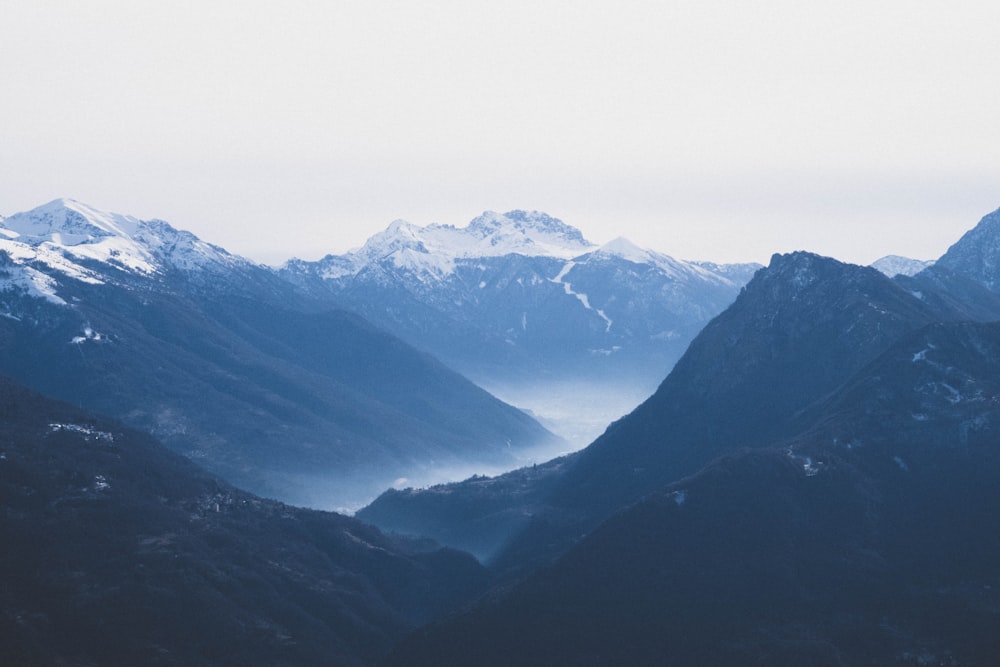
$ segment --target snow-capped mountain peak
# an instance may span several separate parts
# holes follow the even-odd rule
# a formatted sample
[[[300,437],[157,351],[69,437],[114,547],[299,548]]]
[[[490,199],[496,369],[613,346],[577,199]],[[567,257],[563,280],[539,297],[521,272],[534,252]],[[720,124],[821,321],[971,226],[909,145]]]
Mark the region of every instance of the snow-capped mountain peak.
[[[7,238],[18,238],[23,241],[35,245],[46,241],[50,241],[59,245],[70,246],[93,242],[98,239],[109,236],[130,237],[136,232],[140,223],[135,217],[103,212],[73,199],[57,199],[25,213],[18,213],[3,221]]]
[[[432,224],[424,227],[401,220],[394,221],[384,230],[374,235],[359,249],[340,256],[328,256],[321,261],[323,266],[319,273],[325,278],[334,279],[353,274],[367,266],[389,262],[393,268],[428,277],[441,278],[452,273],[458,260],[511,255],[539,256],[569,259],[594,250],[596,246],[585,239],[579,230],[542,212],[517,210],[502,214],[488,210],[464,227],[441,224]]]
[[[897,255],[888,255],[877,260],[870,265],[890,278],[899,275],[912,276],[934,264],[934,260],[919,260]]]
[[[65,278],[96,284],[116,281],[130,276],[147,277],[172,271],[188,272],[215,266],[230,267],[252,263],[205,242],[188,232],[178,230],[160,220],[144,221],[132,216],[106,212],[72,199],[57,199],[29,211],[15,214],[0,221],[0,250],[6,254],[13,269],[5,280],[5,284],[24,289],[27,293],[59,302],[57,285]]]
[[[580,230],[542,212],[516,210],[501,214],[489,210],[471,221],[465,232],[481,240],[476,245],[476,254],[483,256],[494,256],[506,254],[521,254],[529,256],[551,256],[569,259],[576,255],[593,250],[595,246],[584,238]]]
[[[71,199],[57,199],[29,211],[15,214],[2,221],[2,236],[0,247],[16,262],[41,264],[50,268],[52,272],[80,279],[85,275],[95,282],[104,282],[93,262],[98,262],[127,272],[148,275],[157,272],[157,263],[152,253],[133,239],[142,224],[137,218],[102,211]]]
[[[647,263],[653,260],[657,253],[639,247],[624,237],[618,237],[601,246],[595,253],[598,254],[617,257],[629,261],[636,263]]]
[[[692,262],[680,261],[670,256],[640,247],[624,237],[616,237],[587,256],[605,259],[613,258],[626,261],[634,264],[655,266],[665,275],[675,280],[686,280],[693,279],[702,281],[735,285],[734,281],[718,272]]]

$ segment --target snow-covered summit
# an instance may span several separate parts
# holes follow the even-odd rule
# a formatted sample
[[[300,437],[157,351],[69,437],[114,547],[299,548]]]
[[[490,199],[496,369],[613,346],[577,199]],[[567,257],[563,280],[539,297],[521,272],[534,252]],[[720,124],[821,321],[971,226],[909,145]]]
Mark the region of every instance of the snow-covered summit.
[[[624,237],[618,237],[601,246],[595,253],[595,255],[618,257],[635,263],[647,263],[654,260],[658,253],[645,249],[639,247]]]
[[[615,258],[627,261],[635,264],[655,266],[665,275],[675,280],[681,280],[687,278],[696,278],[703,281],[736,284],[732,280],[722,275],[717,271],[713,271],[696,263],[678,260],[670,256],[640,247],[623,237],[617,237],[588,255],[592,258]]]
[[[569,259],[596,247],[584,238],[579,230],[545,214],[536,211],[528,212],[518,210],[502,214],[488,211],[473,220],[464,228],[438,224],[421,227],[400,221],[395,222],[384,232],[371,238],[362,250],[366,255],[386,256],[385,250],[392,251],[403,247],[425,254],[434,254],[449,258],[491,257],[515,254],[530,256],[551,256]]]
[[[467,229],[471,233],[484,239],[489,239],[490,244],[501,248],[505,245],[513,246],[514,251],[525,250],[519,254],[564,256],[592,249],[594,245],[585,239],[580,230],[542,212],[515,210],[502,214],[488,211],[471,221]]]
[[[393,221],[385,230],[374,235],[359,249],[342,256],[328,256],[320,261],[324,278],[336,278],[353,274],[367,266],[389,262],[396,268],[420,274],[442,277],[453,272],[456,260],[510,255],[541,256],[569,259],[594,250],[597,246],[587,241],[579,230],[541,212],[515,210],[504,214],[488,211],[473,220],[466,227],[438,224],[423,227],[401,220]],[[298,263],[294,261],[285,266],[291,266]]]
[[[91,243],[110,236],[130,237],[137,231],[140,221],[131,216],[104,212],[72,199],[57,199],[29,211],[13,215],[3,222],[7,238],[14,238],[33,245],[38,245],[46,241],[65,246],[73,246],[86,243]]]
[[[934,264],[935,260],[919,260],[897,255],[888,255],[877,260],[871,264],[871,267],[876,269],[891,278],[899,275],[912,276]]]
[[[149,277],[174,271],[188,272],[216,267],[233,267],[252,264],[249,260],[234,256],[223,249],[204,242],[189,232],[178,230],[162,220],[143,221],[132,216],[106,212],[71,199],[57,199],[29,211],[15,214],[0,220],[0,250],[6,254],[10,268],[4,282],[6,286],[19,287],[31,294],[59,302],[57,286],[64,277],[97,285],[130,276]]]
[[[142,221],[132,216],[106,212],[71,199],[57,199],[29,211],[15,214],[0,221],[0,248],[9,249],[12,243],[33,249],[39,255],[38,259],[47,264],[46,257],[54,253],[70,261],[90,261],[88,268],[96,270],[92,262],[104,263],[119,270],[146,275],[173,269],[189,270],[217,263],[229,265],[248,262],[218,247],[202,241],[189,232],[178,230],[162,220]],[[21,256],[26,253],[23,248],[12,254]]]

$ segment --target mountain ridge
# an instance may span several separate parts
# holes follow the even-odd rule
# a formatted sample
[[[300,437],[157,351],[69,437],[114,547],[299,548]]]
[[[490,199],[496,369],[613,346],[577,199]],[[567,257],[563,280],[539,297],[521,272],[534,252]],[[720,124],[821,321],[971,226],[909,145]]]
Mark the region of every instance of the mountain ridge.
[[[967,232],[954,244],[946,252],[937,262],[937,266],[962,274],[982,284],[994,292],[1000,291],[1000,208],[983,217],[978,224]]]

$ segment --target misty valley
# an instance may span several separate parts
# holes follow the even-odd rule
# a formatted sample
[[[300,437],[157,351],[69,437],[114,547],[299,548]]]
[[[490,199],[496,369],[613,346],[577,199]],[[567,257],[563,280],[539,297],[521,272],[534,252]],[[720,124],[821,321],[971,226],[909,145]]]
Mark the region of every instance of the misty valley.
[[[1000,210],[987,214],[935,262],[889,256],[865,268],[804,251],[774,255],[767,266],[679,260],[620,238],[598,246],[568,223],[536,211],[486,212],[463,227],[395,222],[352,252],[264,267],[159,220],[141,220],[63,198],[0,220],[0,662],[6,665],[470,665],[998,665],[1000,656]]]

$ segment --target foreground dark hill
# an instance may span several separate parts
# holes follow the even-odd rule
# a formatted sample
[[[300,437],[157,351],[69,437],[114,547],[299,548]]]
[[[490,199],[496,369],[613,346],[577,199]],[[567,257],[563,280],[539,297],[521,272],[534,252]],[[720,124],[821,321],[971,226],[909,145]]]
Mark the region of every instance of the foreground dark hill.
[[[936,324],[908,333],[821,404],[812,429],[780,444],[728,454],[694,475],[656,492],[606,522],[553,565],[469,611],[418,632],[397,646],[386,665],[877,665],[993,665],[1000,654],[1000,430],[1000,324]]]
[[[386,539],[381,533],[354,520],[334,514],[297,509],[233,489],[145,436],[73,407],[49,401],[0,378],[0,665],[367,665],[386,652],[404,631],[441,613],[483,585],[483,572],[471,557],[457,552],[424,550]]]
[[[288,502],[326,508],[356,507],[404,476],[422,484],[451,475],[451,470],[511,468],[528,460],[529,450],[548,446],[557,451],[562,444],[525,413],[499,401],[427,355],[347,312],[322,310],[268,270],[155,220],[148,222],[96,211],[77,202],[58,201],[3,221],[0,234],[0,370],[42,393],[122,419],[240,486]]]
[[[465,546],[477,545],[482,553],[487,537],[493,549],[504,549],[499,561],[511,565],[558,553],[612,512],[669,483],[694,472],[719,455],[738,447],[763,446],[801,431],[800,413],[834,390],[903,335],[936,320],[965,315],[943,305],[930,304],[875,270],[805,253],[775,256],[767,269],[758,272],[733,304],[705,327],[654,395],[629,415],[615,423],[589,447],[561,463],[557,472],[519,483],[514,472],[491,483],[478,480],[422,492],[388,492],[358,515],[388,529],[427,534]],[[512,538],[489,531],[493,512],[516,519]]]

